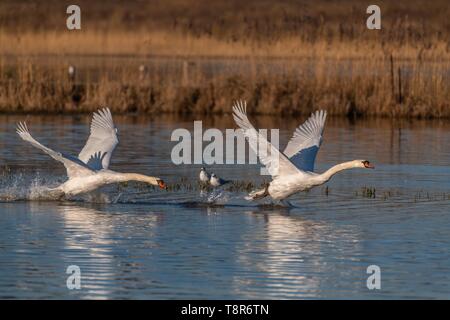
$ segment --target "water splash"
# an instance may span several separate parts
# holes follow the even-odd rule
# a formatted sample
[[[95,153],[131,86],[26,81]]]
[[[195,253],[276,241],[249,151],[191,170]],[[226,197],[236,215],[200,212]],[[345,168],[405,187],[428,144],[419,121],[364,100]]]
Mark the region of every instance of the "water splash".
[[[62,195],[51,190],[58,182],[56,178],[43,178],[39,173],[39,172],[32,174],[22,171],[14,172],[8,169],[1,172],[0,193],[0,201],[8,202],[26,200],[34,201],[39,200],[57,200]]]
[[[21,198],[25,198],[25,194],[23,191],[23,187],[19,186],[21,181],[24,179],[22,174],[15,176],[10,176],[3,174],[2,177],[0,187],[0,201],[11,201],[20,200]]]

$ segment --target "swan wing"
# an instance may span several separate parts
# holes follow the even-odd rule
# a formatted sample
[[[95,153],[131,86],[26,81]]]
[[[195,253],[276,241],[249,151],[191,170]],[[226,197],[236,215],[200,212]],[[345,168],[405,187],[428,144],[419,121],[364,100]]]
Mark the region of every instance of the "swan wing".
[[[89,175],[95,172],[84,163],[78,159],[74,157],[57,152],[43,145],[34,139],[29,132],[29,131],[25,122],[17,124],[16,132],[23,140],[28,142],[35,147],[43,151],[49,155],[54,159],[64,164],[66,168],[68,177],[70,178]]]
[[[117,130],[113,122],[112,116],[109,108],[105,108],[94,113],[90,128],[90,135],[85,145],[79,154],[78,158],[90,167],[95,170],[108,169],[111,157],[114,150],[118,143]]]
[[[234,104],[233,109],[233,117],[236,123],[243,131],[244,136],[247,138],[251,149],[257,154],[260,161],[263,164],[274,179],[280,176],[293,174],[297,174],[301,171],[282,153],[269,142],[268,142],[266,138],[255,129],[248,119],[246,112],[246,102],[239,101]],[[266,148],[266,152],[262,152],[262,148]],[[258,143],[261,150],[258,153]]]
[[[298,168],[304,171],[309,171],[313,173],[316,156],[321,145],[325,122],[327,114],[323,109],[314,113],[301,125],[295,130],[292,137],[285,148],[284,153]]]

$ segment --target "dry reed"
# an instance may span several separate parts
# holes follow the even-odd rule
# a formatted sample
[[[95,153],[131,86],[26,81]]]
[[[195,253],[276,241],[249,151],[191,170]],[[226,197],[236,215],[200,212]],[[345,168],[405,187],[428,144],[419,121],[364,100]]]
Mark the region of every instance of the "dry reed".
[[[87,112],[106,104],[117,112],[223,113],[229,111],[233,99],[248,99],[251,112],[269,114],[303,114],[317,108],[325,108],[332,114],[354,116],[366,115],[424,117],[450,117],[449,93],[450,53],[450,38],[449,9],[444,0],[427,3],[418,0],[393,2],[379,1],[382,9],[382,31],[372,31],[365,28],[365,5],[357,1],[320,1],[313,3],[288,0],[274,2],[265,0],[241,2],[236,0],[215,2],[174,0],[145,2],[135,1],[114,1],[103,3],[82,0],[78,2],[82,10],[82,31],[65,30],[65,3],[53,0],[40,4],[34,2],[5,0],[0,3],[0,112]],[[69,79],[66,72],[68,64],[74,64],[79,72],[74,80]],[[138,72],[139,65],[145,65],[147,72]]]

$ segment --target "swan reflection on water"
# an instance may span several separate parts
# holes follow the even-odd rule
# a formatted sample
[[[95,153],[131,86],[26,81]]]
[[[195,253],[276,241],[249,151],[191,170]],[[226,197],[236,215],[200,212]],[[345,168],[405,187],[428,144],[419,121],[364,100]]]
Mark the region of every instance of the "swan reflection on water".
[[[227,287],[226,293],[244,298],[287,298],[320,296],[321,288],[336,280],[333,275],[340,268],[339,260],[349,254],[361,251],[357,229],[348,226],[340,227],[333,223],[318,219],[307,212],[299,212],[297,208],[242,208],[242,212],[223,206],[208,206],[187,215],[178,210],[170,212],[151,212],[139,205],[139,211],[121,206],[115,212],[114,205],[81,206],[71,203],[58,206],[57,213],[63,225],[63,242],[60,249],[60,263],[65,266],[77,265],[81,268],[83,289],[78,296],[96,298],[126,297],[132,292],[141,292],[143,297],[154,297],[171,287],[177,287],[176,279],[192,276],[205,278],[205,285],[213,287],[220,284]],[[196,281],[188,281],[180,290],[180,294],[188,294],[197,285]],[[208,278],[213,271],[219,278],[215,280]],[[37,204],[36,211],[42,211],[42,205]],[[354,270],[340,270],[344,272],[358,272]]]
[[[66,266],[73,265],[79,266],[81,270],[81,282],[82,290],[78,293],[74,291],[69,293],[79,298],[94,298],[99,299],[117,296],[117,288],[123,288],[128,281],[130,288],[138,284],[137,279],[141,276],[143,264],[135,261],[135,255],[139,255],[140,247],[152,248],[153,231],[161,219],[160,215],[152,214],[129,215],[122,211],[115,212],[108,208],[81,206],[72,203],[56,206],[56,213],[60,224],[62,240],[58,245],[60,251],[58,264]],[[30,211],[42,212],[42,205],[30,203]]]
[[[238,251],[237,258],[238,263],[244,266],[247,272],[235,276],[233,282],[236,293],[249,299],[265,296],[271,298],[302,298],[319,296],[322,287],[333,283],[337,279],[328,277],[336,272],[336,266],[329,263],[332,255],[337,262],[347,254],[362,250],[358,237],[358,231],[351,228],[340,228],[332,223],[323,220],[309,219],[307,215],[295,213],[296,209],[288,208],[278,208],[269,210],[250,210],[245,213],[253,219],[263,220],[264,228],[248,231],[251,232],[243,237],[244,242]],[[334,241],[343,242],[347,245],[339,248]],[[255,272],[259,273],[261,277],[254,277]],[[261,278],[265,279],[262,286]]]
[[[236,237],[228,250],[232,254],[231,263],[234,269],[230,275],[231,289],[234,295],[248,299],[255,299],[263,297],[288,299],[295,298],[319,297],[324,286],[336,286],[336,272],[347,275],[354,279],[355,287],[360,288],[363,281],[362,274],[362,268],[347,268],[340,262],[350,255],[354,255],[362,252],[363,248],[360,240],[362,231],[356,226],[340,226],[333,222],[315,218],[313,212],[307,212],[291,207],[267,207],[245,208],[243,213],[247,222],[242,222],[234,227]],[[204,209],[209,221],[209,227],[216,233],[223,232],[222,227],[227,216],[234,215],[227,207],[211,206]]]

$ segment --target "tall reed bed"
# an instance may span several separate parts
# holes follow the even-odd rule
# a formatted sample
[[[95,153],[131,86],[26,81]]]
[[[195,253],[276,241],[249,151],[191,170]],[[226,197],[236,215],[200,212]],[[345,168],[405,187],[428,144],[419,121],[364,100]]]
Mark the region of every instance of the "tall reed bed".
[[[104,66],[105,58],[101,58],[102,66],[84,66],[82,62],[76,65],[77,75],[72,80],[67,73],[68,63],[63,59],[46,66],[27,60],[10,64],[0,59],[0,112],[87,112],[107,105],[116,112],[175,113],[183,114],[200,113],[229,113],[232,102],[237,99],[246,99],[249,103],[249,112],[264,114],[304,114],[318,108],[326,108],[331,114],[355,117],[364,115],[394,117],[450,117],[450,102],[449,78],[450,61],[428,62],[401,60],[387,56],[381,59],[288,59],[278,60],[256,59],[176,59],[158,60],[146,59],[139,65],[132,59],[123,59]]]
[[[337,1],[251,0],[243,2],[238,0],[207,0],[101,1],[77,0],[82,12],[82,30],[68,31],[65,26],[67,3],[56,0],[41,2],[19,0],[2,0],[0,4],[0,112],[86,112],[105,104],[120,112],[227,113],[234,99],[248,99],[250,112],[269,114],[294,114],[307,113],[316,108],[326,108],[330,113],[354,117],[364,115],[415,117],[450,117],[449,97],[450,57],[450,8],[445,0],[429,2],[419,0],[401,1],[378,1],[382,10],[382,30],[367,30],[365,24],[367,4],[357,0]],[[77,76],[72,79],[67,74],[68,64],[76,66]]]

